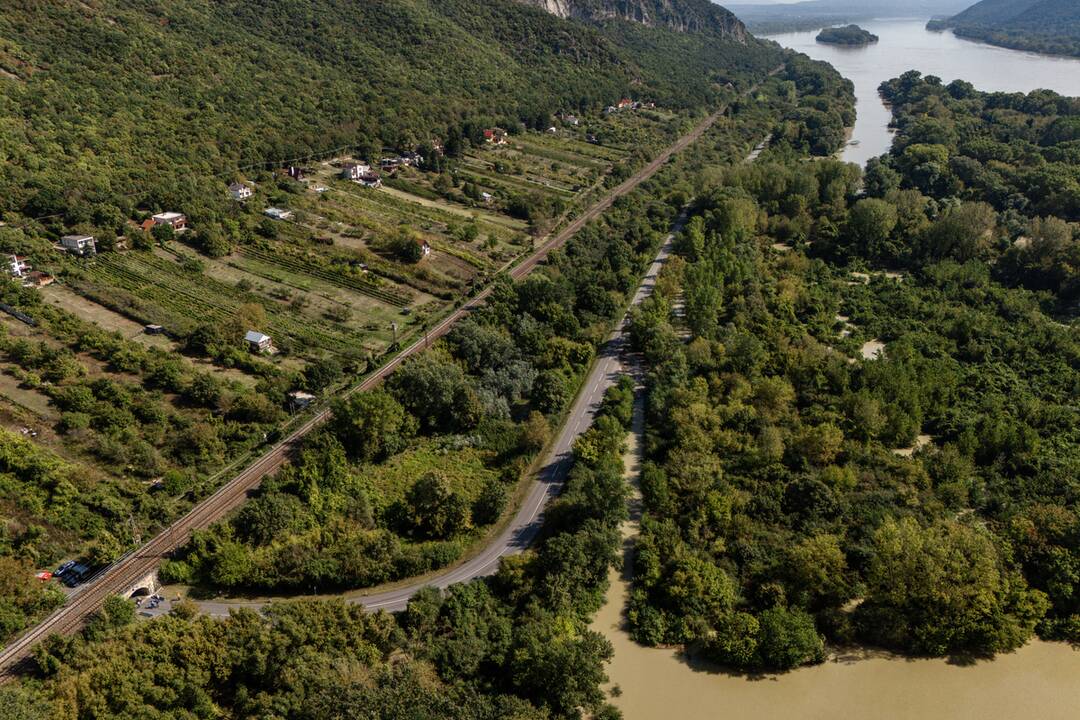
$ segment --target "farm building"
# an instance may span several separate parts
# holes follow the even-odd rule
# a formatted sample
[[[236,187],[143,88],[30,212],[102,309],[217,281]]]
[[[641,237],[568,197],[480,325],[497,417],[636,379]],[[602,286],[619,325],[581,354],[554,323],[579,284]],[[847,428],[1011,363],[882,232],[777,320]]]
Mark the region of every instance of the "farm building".
[[[152,215],[154,226],[167,225],[172,227],[174,231],[181,231],[186,229],[187,225],[187,217],[181,213],[173,212],[166,212]]]
[[[53,276],[43,272],[34,270],[25,275],[23,283],[25,287],[41,288],[51,284],[56,281]]]
[[[63,249],[70,253],[80,257],[84,257],[96,255],[96,245],[93,237],[86,235],[69,235],[61,237],[61,245]]]
[[[380,176],[376,173],[371,172],[363,175],[355,181],[357,182],[365,187],[374,188],[382,187],[382,181]]]
[[[269,336],[254,330],[249,330],[245,335],[245,341],[248,345],[250,351],[254,353],[265,353],[270,352],[273,348],[272,338]]]
[[[253,196],[253,191],[251,187],[243,183],[234,183],[229,186],[229,192],[233,200],[242,201],[248,199]]]
[[[295,411],[306,409],[317,400],[315,395],[302,391],[293,391],[288,394],[290,407]]]
[[[494,128],[492,129],[486,129],[483,131],[483,135],[485,143],[497,145],[502,145],[506,143],[507,134],[506,131],[500,128]]]

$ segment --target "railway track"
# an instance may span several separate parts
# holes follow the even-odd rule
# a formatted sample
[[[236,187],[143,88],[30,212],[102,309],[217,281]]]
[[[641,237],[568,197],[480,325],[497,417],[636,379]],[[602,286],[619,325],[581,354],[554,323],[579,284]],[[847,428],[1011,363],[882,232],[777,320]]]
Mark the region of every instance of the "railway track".
[[[9,680],[29,665],[33,647],[48,636],[54,634],[71,634],[81,629],[91,614],[96,611],[107,597],[121,591],[156,569],[162,560],[187,541],[192,531],[208,527],[242,504],[263,479],[281,468],[304,436],[327,421],[331,410],[323,409],[276,444],[210,496],[196,505],[184,516],[136,550],[122,557],[75,591],[64,605],[0,651],[0,683]],[[726,107],[710,115],[546,241],[523,261],[507,272],[515,281],[526,277],[555,250],[563,245],[587,224],[601,215],[619,198],[626,195],[651,177],[675,155],[699,139],[726,112]],[[490,286],[470,299],[361,383],[348,393],[368,391],[394,372],[403,362],[446,334],[452,326],[485,301],[492,291]]]

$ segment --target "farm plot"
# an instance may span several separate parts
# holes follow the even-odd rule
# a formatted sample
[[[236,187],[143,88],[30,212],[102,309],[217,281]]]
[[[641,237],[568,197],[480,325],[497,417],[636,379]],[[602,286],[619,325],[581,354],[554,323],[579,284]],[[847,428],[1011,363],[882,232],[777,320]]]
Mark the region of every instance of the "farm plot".
[[[301,355],[320,350],[343,356],[354,356],[365,349],[363,336],[339,324],[317,318],[300,316],[286,302],[270,300],[255,293],[217,280],[201,272],[183,268],[178,262],[149,253],[102,254],[95,262],[94,275],[96,279],[137,299],[148,320],[182,334],[190,332],[196,324],[208,323],[226,324],[242,306],[254,303],[262,306],[266,312],[268,326],[264,331],[271,334],[279,344],[295,347]]]
[[[126,338],[150,346],[168,350],[175,349],[176,344],[164,335],[149,335],[144,332],[144,325],[87,298],[62,285],[55,283],[40,290],[42,297],[46,302],[69,312],[81,319],[95,324],[109,331],[118,332]]]
[[[431,242],[452,243],[469,251],[481,261],[500,263],[506,259],[503,252],[521,252],[514,242],[529,228],[524,221],[488,209],[480,204],[473,206],[439,197],[427,184],[429,180],[417,170],[401,169],[394,178],[386,177],[386,185],[376,190],[362,188],[346,181],[326,179],[331,190],[321,195],[317,202],[308,201],[299,206],[320,217],[311,229],[318,234],[340,234],[334,241],[350,247],[368,247],[394,235],[403,227],[422,234]],[[476,240],[466,240],[458,230],[467,225],[476,225]]]
[[[399,321],[405,295],[384,290],[377,295],[369,285],[361,283],[359,291],[353,286],[352,279],[326,271],[320,273],[310,265],[272,251],[250,248],[218,260],[197,256],[194,250],[178,245],[171,249],[179,256],[198,257],[207,276],[224,284],[242,288],[258,296],[261,302],[278,306],[287,302],[289,311],[314,322],[325,319],[346,330],[364,334],[364,347],[373,353],[385,350],[393,340],[391,323]],[[412,293],[409,307],[421,307],[434,300],[429,296]]]

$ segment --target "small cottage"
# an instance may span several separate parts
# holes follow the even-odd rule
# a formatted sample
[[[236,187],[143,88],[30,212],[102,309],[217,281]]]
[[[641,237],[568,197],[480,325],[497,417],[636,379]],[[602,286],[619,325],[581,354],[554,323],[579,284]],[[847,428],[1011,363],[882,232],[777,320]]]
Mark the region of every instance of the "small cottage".
[[[317,399],[315,395],[302,391],[297,390],[289,393],[288,395],[290,408],[294,411],[304,410],[313,404]]]
[[[263,214],[272,219],[282,221],[288,220],[292,217],[293,213],[290,211],[274,207],[270,207],[264,210]]]
[[[32,268],[26,261],[26,258],[22,256],[12,255],[10,256],[9,267],[10,273],[13,277],[20,278],[24,277]]]
[[[244,339],[252,353],[261,354],[271,352],[273,348],[272,337],[254,330],[248,330]]]
[[[365,163],[360,163],[350,162],[343,165],[341,176],[344,179],[356,181],[360,180],[363,176],[371,173],[371,166]]]
[[[243,183],[234,183],[229,186],[230,194],[233,200],[242,201],[249,199],[253,194],[252,188]]]

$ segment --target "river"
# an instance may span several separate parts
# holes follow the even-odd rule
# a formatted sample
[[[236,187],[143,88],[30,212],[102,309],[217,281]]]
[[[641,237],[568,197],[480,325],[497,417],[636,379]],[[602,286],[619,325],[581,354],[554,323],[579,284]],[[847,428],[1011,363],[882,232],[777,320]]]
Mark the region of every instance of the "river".
[[[958,38],[950,32],[930,32],[925,29],[927,19],[891,19],[864,22],[859,25],[881,38],[878,43],[862,48],[847,48],[815,42],[817,31],[785,33],[766,37],[785,46],[830,63],[855,84],[858,117],[851,142],[842,155],[845,160],[861,164],[888,151],[892,136],[888,126],[892,115],[876,93],[880,83],[912,69],[940,77],[947,83],[955,79],[967,80],[983,91],[1026,92],[1044,87],[1068,96],[1080,96],[1080,59],[1048,56],[1000,48]]]

